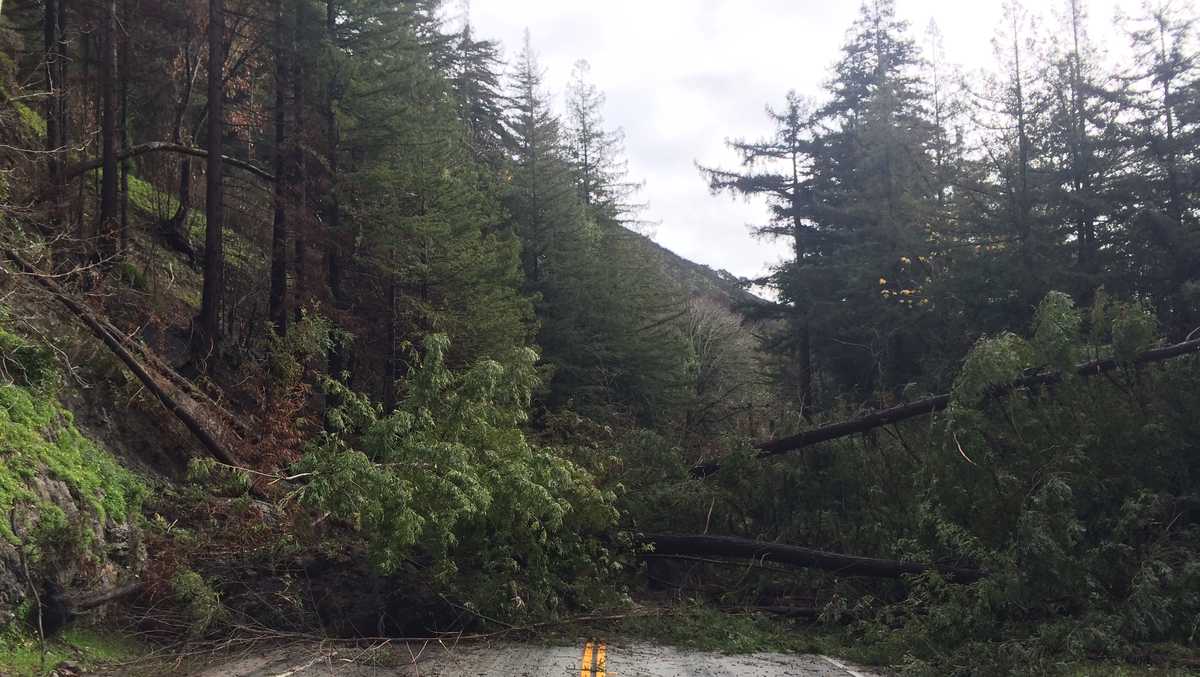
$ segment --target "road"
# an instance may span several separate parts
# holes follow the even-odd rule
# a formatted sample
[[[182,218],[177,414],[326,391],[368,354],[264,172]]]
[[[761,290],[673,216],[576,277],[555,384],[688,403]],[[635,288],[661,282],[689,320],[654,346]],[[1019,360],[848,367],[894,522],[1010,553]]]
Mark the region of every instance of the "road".
[[[332,675],[351,677],[748,677],[878,677],[875,673],[826,656],[769,654],[735,656],[679,650],[633,642],[582,641],[577,644],[553,647],[508,643],[480,644],[452,647],[435,644],[390,646],[385,657],[378,651],[367,661],[362,649],[314,645],[298,645],[229,660],[187,672],[194,677],[314,677]]]

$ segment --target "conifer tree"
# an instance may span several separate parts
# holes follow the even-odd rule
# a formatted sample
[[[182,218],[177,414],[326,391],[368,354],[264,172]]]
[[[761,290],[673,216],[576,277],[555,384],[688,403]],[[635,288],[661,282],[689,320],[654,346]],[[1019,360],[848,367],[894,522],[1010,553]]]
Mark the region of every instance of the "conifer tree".
[[[929,154],[938,132],[928,118],[927,101],[920,82],[920,55],[904,21],[897,19],[893,0],[867,0],[851,31],[828,86],[830,100],[814,114],[817,127],[812,186],[823,230],[828,233],[829,251],[839,264],[828,277],[828,305],[820,307],[818,315],[833,347],[830,351],[831,370],[840,385],[864,394],[883,387],[898,387],[918,377],[922,348],[914,329],[922,312],[922,284],[929,272],[922,255],[927,251],[938,197],[934,159]]]
[[[1144,5],[1144,13],[1125,24],[1135,56],[1132,69],[1124,76],[1133,83],[1124,114],[1130,118],[1125,141],[1135,151],[1130,163],[1134,198],[1129,203],[1141,206],[1130,214],[1128,226],[1139,268],[1138,290],[1156,300],[1164,323],[1179,336],[1192,330],[1200,321],[1200,280],[1195,263],[1200,254],[1200,223],[1196,216],[1197,200],[1187,177],[1194,176],[1198,165],[1194,151],[1200,144],[1200,120],[1195,92],[1197,68],[1194,17],[1179,5],[1163,2]]]
[[[702,168],[714,193],[726,191],[739,196],[764,198],[769,206],[771,218],[769,223],[756,227],[755,232],[760,237],[785,240],[790,244],[792,259],[781,265],[765,280],[776,292],[780,306],[771,306],[774,317],[788,321],[785,335],[768,339],[771,349],[785,357],[779,361],[786,395],[803,412],[814,405],[813,350],[811,334],[812,313],[815,307],[828,304],[826,289],[822,288],[824,254],[831,245],[817,215],[813,198],[812,171],[814,147],[811,104],[792,91],[781,110],[766,108],[776,130],[771,137],[754,142],[739,140],[728,143],[742,161],[742,171]]]

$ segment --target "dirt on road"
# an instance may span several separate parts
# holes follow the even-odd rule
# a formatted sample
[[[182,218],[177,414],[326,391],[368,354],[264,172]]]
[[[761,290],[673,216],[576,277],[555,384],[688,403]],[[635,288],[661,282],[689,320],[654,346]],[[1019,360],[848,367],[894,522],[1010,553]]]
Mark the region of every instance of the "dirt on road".
[[[811,677],[876,677],[880,674],[831,657],[815,655],[758,654],[733,656],[682,650],[634,642],[581,641],[572,645],[550,646],[510,643],[495,643],[452,646],[444,643],[405,644],[390,646],[384,651],[315,644],[294,645],[223,660],[182,673],[195,677],[313,677],[331,675],[354,677],[771,677],[780,676]]]

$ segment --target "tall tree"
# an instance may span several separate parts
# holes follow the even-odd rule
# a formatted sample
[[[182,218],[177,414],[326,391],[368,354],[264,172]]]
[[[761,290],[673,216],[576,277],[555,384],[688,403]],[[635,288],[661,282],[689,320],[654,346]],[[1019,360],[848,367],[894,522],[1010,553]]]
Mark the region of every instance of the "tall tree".
[[[624,159],[624,133],[621,129],[610,130],[605,125],[603,114],[605,96],[590,80],[591,68],[587,61],[581,60],[575,63],[567,95],[566,141],[568,157],[575,168],[577,189],[581,200],[598,218],[623,221],[633,217],[631,213],[637,207],[629,203],[629,199],[641,186],[627,180],[627,164]]]
[[[208,111],[206,183],[206,225],[202,295],[200,312],[196,322],[193,355],[205,364],[220,349],[221,331],[220,316],[224,294],[224,195],[223,191],[224,113],[225,10],[223,0],[209,0],[208,50]]]
[[[495,41],[476,38],[468,18],[457,37],[452,84],[458,107],[458,115],[468,129],[473,148],[480,157],[495,165],[503,160],[504,151],[511,143],[510,133],[504,124],[506,105],[501,78],[503,62],[499,46]]]
[[[792,91],[781,110],[766,108],[775,130],[770,137],[756,141],[734,140],[728,146],[741,158],[741,171],[702,168],[713,192],[728,192],[738,196],[765,200],[770,210],[770,222],[755,228],[756,235],[788,241],[793,258],[775,269],[764,281],[776,291],[779,302],[772,314],[788,323],[786,335],[768,339],[771,350],[787,355],[781,362],[781,375],[789,398],[804,412],[814,405],[813,350],[810,325],[814,304],[824,297],[820,285],[823,254],[829,248],[814,210],[812,176],[814,144],[812,133],[812,109],[811,104]],[[788,312],[778,313],[779,308],[789,308]]]
[[[815,310],[822,326],[813,328],[829,336],[827,353],[832,374],[838,386],[864,394],[886,388],[897,388],[919,378],[923,346],[916,332],[925,311],[919,302],[929,270],[921,255],[928,251],[932,222],[938,208],[935,161],[930,152],[938,133],[928,116],[927,100],[920,82],[921,58],[906,23],[897,18],[893,0],[867,0],[851,30],[828,87],[830,100],[814,113],[816,128],[812,186],[819,219],[828,238],[829,253],[839,264],[827,278],[828,290]]]
[[[1197,114],[1195,20],[1188,10],[1170,1],[1146,2],[1143,13],[1126,24],[1135,57],[1131,71],[1126,76],[1133,84],[1128,107],[1130,118],[1127,143],[1137,151],[1133,164],[1135,203],[1142,208],[1131,216],[1131,226],[1144,240],[1139,255],[1142,273],[1141,288],[1156,300],[1162,318],[1173,334],[1186,334],[1200,322],[1200,280],[1194,264],[1200,254],[1200,221],[1196,216],[1196,198],[1189,179],[1200,165],[1195,149],[1200,146],[1200,118]]]
[[[98,258],[107,259],[115,256],[118,242],[119,221],[117,210],[119,171],[117,156],[118,147],[117,110],[117,80],[116,0],[106,0],[102,11],[100,44],[101,132],[102,156],[103,162],[101,182],[100,207],[96,232],[97,241],[93,246]]]
[[[282,0],[273,0],[275,30],[273,47],[275,66],[273,122],[274,130],[274,159],[273,216],[269,302],[269,314],[277,334],[282,336],[287,334],[289,312],[288,303],[288,254],[289,236],[287,213],[288,205],[287,164],[286,160],[289,154],[286,125],[287,108],[287,93],[290,88],[290,70],[287,56],[293,45],[288,29]]]

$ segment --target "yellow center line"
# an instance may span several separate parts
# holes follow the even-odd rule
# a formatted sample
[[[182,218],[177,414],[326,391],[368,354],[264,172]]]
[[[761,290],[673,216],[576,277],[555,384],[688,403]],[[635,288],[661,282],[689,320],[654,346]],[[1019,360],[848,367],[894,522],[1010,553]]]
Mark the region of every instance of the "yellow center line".
[[[606,643],[600,642],[598,646],[596,658],[596,666],[595,677],[606,677]]]
[[[593,643],[590,641],[585,644],[582,655],[580,677],[592,677],[593,647]]]

